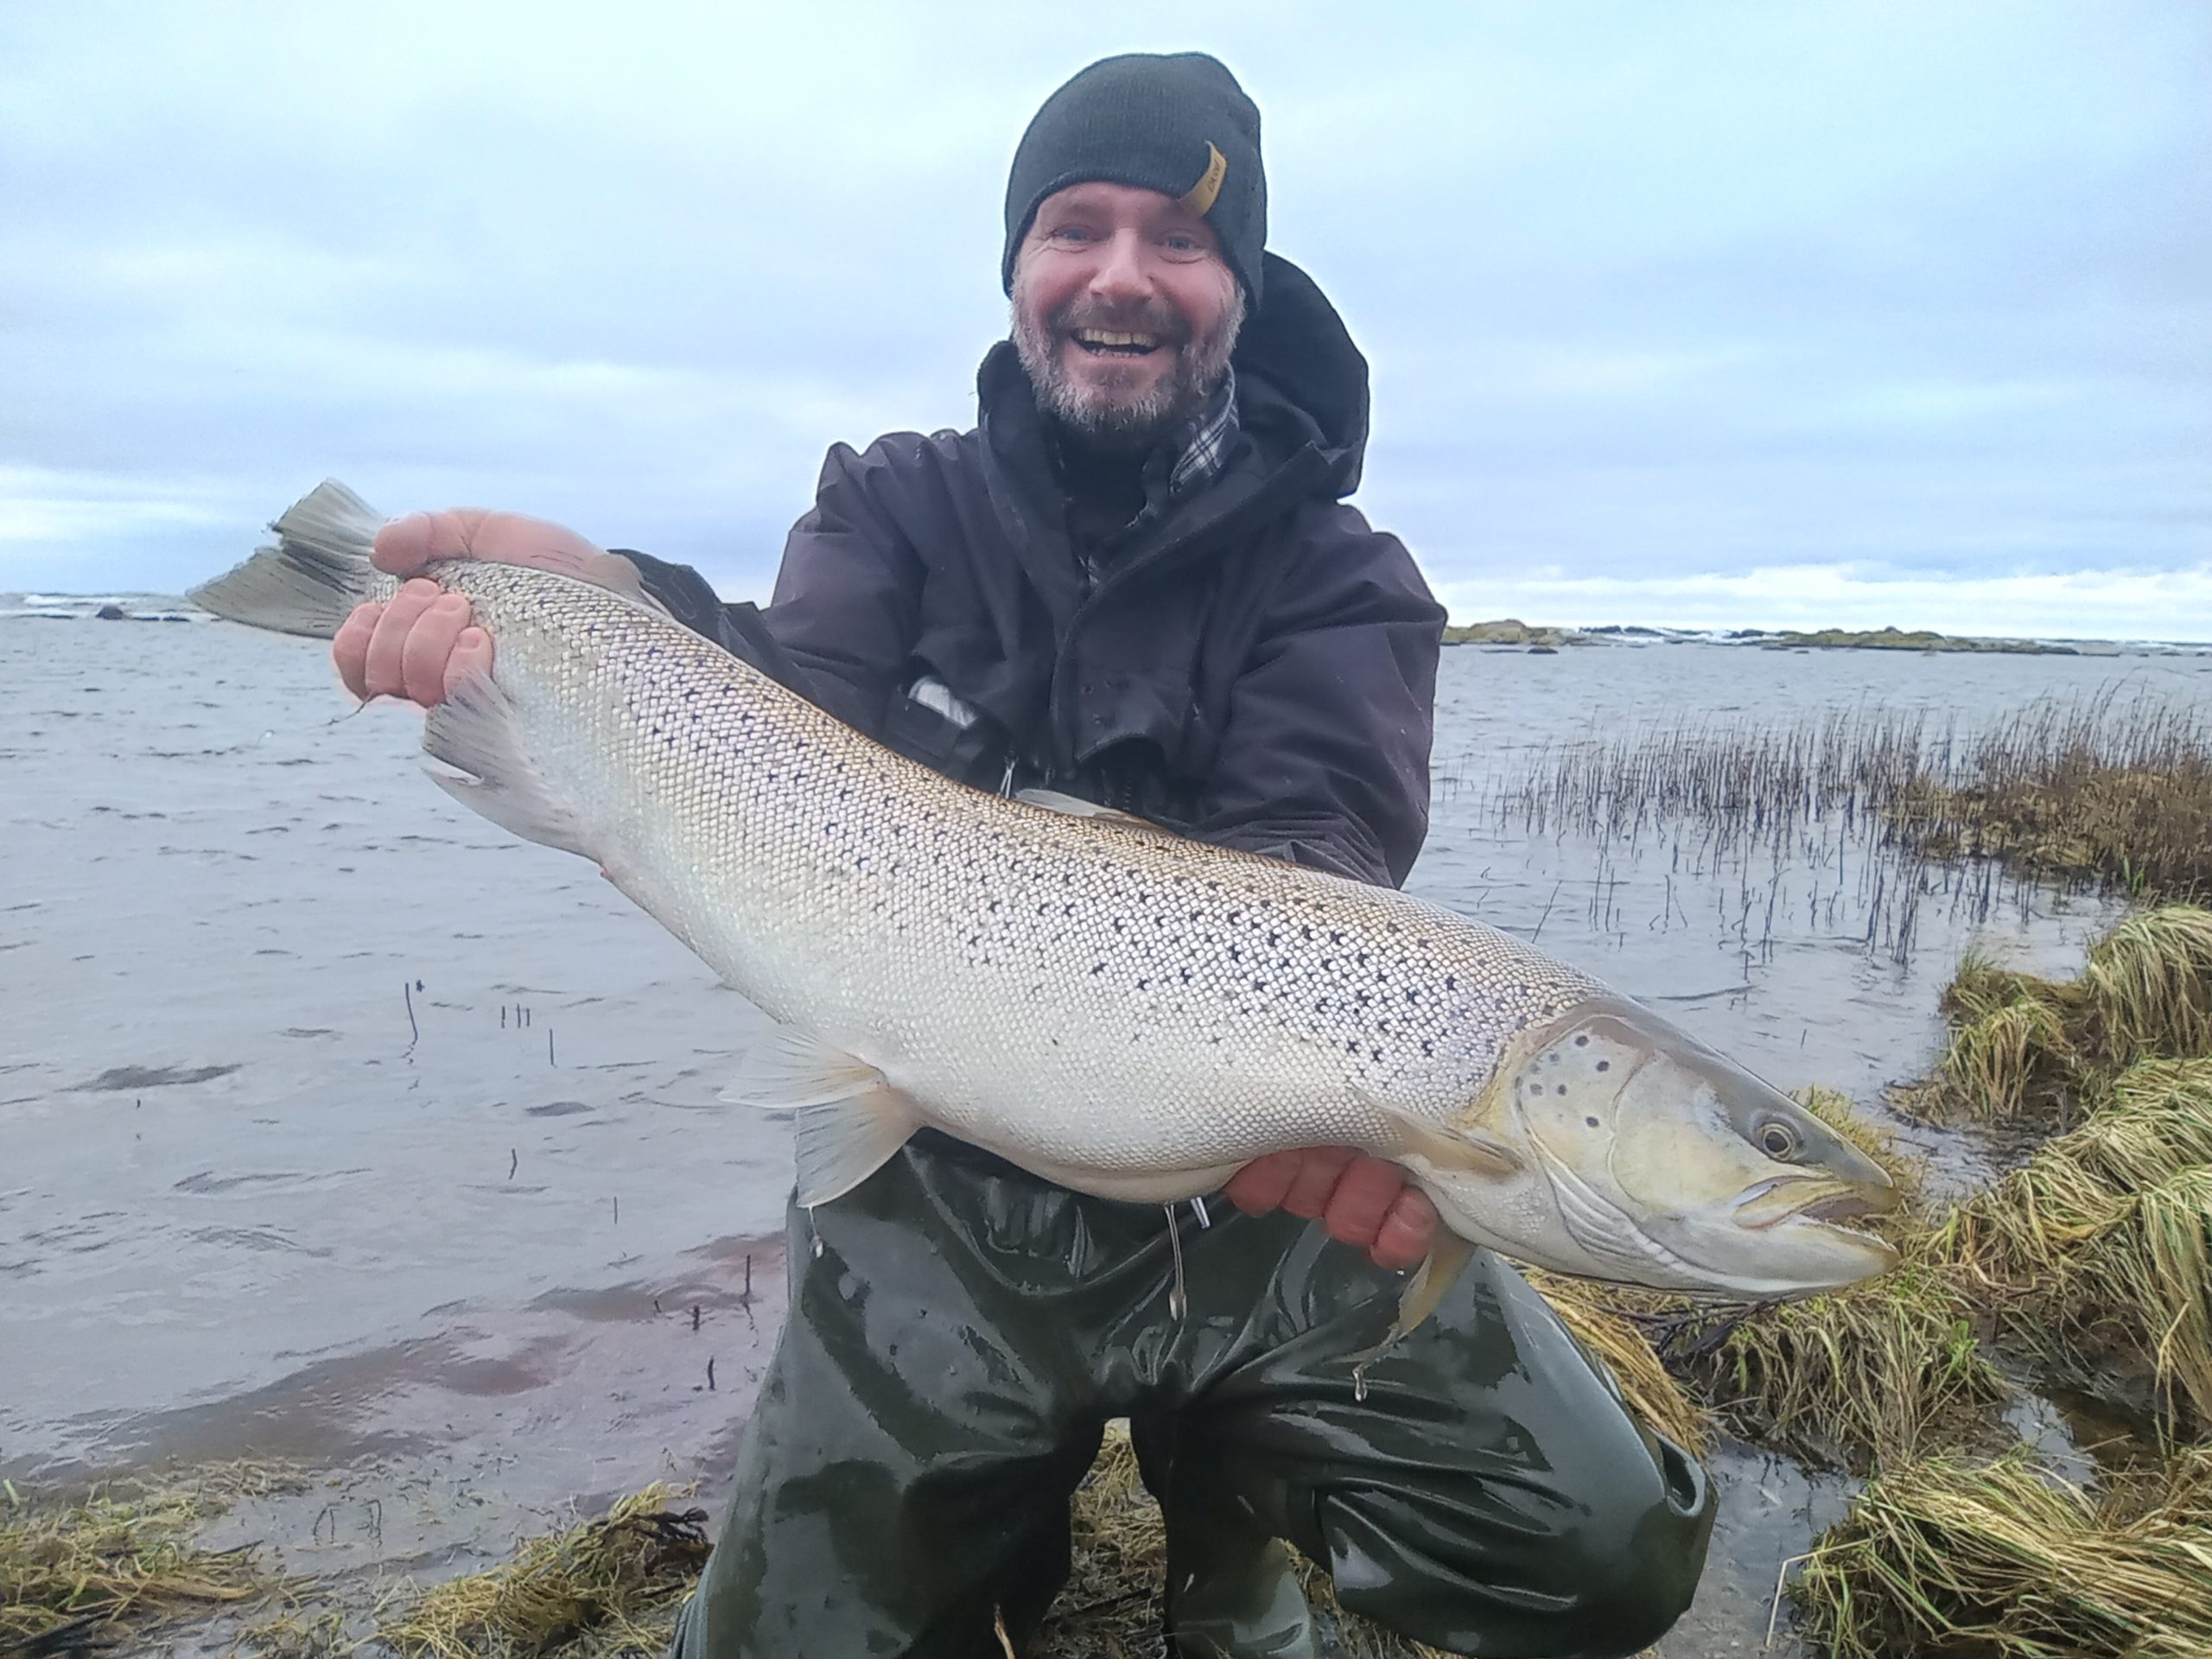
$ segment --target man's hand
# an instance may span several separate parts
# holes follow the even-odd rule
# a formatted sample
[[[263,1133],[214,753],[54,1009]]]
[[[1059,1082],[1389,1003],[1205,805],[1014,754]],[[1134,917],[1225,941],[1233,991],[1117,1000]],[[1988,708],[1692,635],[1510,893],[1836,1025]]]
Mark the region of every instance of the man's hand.
[[[364,701],[379,696],[399,696],[430,708],[468,674],[491,671],[493,652],[488,633],[473,624],[469,601],[425,581],[409,581],[389,602],[363,604],[352,613],[333,639],[333,660],[347,689]],[[407,515],[383,525],[376,538],[371,561],[378,569],[404,578],[435,561],[467,558],[524,565],[575,576],[637,598],[644,595],[635,564],[597,547],[571,530],[523,515],[478,508]]]
[[[1413,1267],[1424,1259],[1438,1222],[1431,1200],[1410,1185],[1400,1166],[1344,1147],[1322,1147],[1274,1154],[1249,1162],[1224,1188],[1224,1196],[1247,1214],[1260,1215],[1281,1207],[1307,1219],[1321,1219],[1332,1237],[1363,1249],[1378,1266],[1398,1271]]]

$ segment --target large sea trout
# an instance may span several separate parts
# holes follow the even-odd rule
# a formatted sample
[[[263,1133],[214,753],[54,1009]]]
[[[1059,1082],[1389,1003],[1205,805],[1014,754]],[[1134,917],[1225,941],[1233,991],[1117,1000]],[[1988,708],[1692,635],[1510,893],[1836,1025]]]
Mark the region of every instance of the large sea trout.
[[[519,836],[583,855],[779,1025],[772,1052],[754,1056],[733,1098],[797,1111],[798,1198],[820,1205],[852,1189],[928,1123],[1069,1187],[1112,1198],[1162,1203],[1211,1192],[1247,1160],[1281,1149],[1342,1143],[1399,1161],[1434,1202],[1450,1234],[1409,1292],[1402,1326],[1420,1318],[1476,1243],[1546,1268],[1618,1281],[1749,1298],[1815,1292],[1882,1271],[1894,1253],[1844,1220],[1893,1206],[1895,1192],[1877,1166],[1784,1096],[1643,1007],[1507,934],[1393,891],[1179,837],[1138,822],[1004,798],[951,782],[857,734],[762,673],[647,607],[564,575],[461,560],[423,573],[467,598],[495,644],[494,666],[428,715],[423,743],[454,797]],[[276,520],[278,542],[192,595],[213,613],[264,628],[329,637],[355,604],[397,587],[366,562],[379,517],[333,481]]]

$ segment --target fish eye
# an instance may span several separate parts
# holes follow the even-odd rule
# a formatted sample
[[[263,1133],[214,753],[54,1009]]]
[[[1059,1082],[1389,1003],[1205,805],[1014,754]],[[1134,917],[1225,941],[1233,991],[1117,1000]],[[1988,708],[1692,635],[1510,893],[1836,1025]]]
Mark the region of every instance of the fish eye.
[[[1754,1136],[1755,1142],[1766,1155],[1777,1161],[1793,1161],[1802,1149],[1801,1137],[1793,1127],[1778,1119],[1768,1119],[1756,1127]]]

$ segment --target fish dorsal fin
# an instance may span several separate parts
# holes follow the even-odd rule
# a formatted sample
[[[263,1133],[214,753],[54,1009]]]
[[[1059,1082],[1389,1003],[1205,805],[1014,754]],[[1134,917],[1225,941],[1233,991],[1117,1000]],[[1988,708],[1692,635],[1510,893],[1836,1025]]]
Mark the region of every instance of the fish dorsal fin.
[[[1418,1118],[1370,1095],[1363,1102],[1389,1121],[1397,1138],[1396,1152],[1402,1155],[1417,1156],[1439,1167],[1503,1179],[1522,1173],[1527,1162],[1519,1152],[1499,1138],[1479,1130],[1445,1125]]]
[[[762,1109],[796,1109],[797,1200],[807,1207],[829,1202],[857,1186],[898,1151],[925,1121],[912,1101],[889,1084],[874,1066],[785,1026],[747,1057],[746,1078],[721,1093],[729,1103]]]
[[[518,836],[585,856],[598,856],[585,843],[586,830],[570,805],[561,799],[523,742],[508,697],[488,676],[475,673],[464,677],[426,717],[423,747],[433,759],[457,769],[461,776],[432,770],[432,779],[461,802]]]
[[[1134,814],[1062,792],[1044,788],[1029,788],[1016,791],[1014,797],[1017,801],[1067,816],[1118,825],[1166,839],[1179,841],[1187,839],[1164,826]]]

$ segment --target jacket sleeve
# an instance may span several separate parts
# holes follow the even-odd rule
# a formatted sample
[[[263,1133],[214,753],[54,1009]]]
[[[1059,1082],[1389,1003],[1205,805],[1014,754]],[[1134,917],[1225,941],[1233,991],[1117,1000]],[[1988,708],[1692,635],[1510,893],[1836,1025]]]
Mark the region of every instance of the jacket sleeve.
[[[725,646],[863,733],[879,733],[909,658],[920,577],[920,563],[911,545],[868,498],[868,475],[887,462],[887,439],[861,455],[842,443],[832,447],[823,467],[815,505],[790,531],[768,609],[723,604],[697,571],[623,550],[639,566],[643,584],[678,620]]]
[[[1193,835],[1378,884],[1403,882],[1427,831],[1434,688],[1445,618],[1408,552],[1394,537],[1371,530],[1355,509],[1334,505],[1319,527],[1301,527],[1293,542],[1303,553],[1283,573],[1274,603],[1230,695],[1228,716]]]

